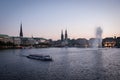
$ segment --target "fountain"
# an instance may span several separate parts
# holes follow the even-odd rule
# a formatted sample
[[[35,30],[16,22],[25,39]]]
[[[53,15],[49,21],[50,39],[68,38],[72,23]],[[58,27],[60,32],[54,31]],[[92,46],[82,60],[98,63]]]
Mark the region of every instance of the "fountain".
[[[97,27],[96,30],[95,36],[96,36],[94,41],[92,45],[94,49],[95,48],[101,48],[102,46],[102,35],[103,29],[102,31],[101,27]]]

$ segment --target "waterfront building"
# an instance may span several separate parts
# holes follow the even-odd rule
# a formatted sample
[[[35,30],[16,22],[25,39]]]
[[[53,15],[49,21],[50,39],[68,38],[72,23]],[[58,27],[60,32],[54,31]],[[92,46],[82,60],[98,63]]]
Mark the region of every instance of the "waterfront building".
[[[104,48],[105,47],[111,48],[116,47],[116,39],[112,37],[106,37],[108,38],[104,38],[102,42]]]
[[[49,47],[50,45],[50,41],[44,38],[33,38],[35,43],[34,46],[35,47],[39,48],[44,47]]]
[[[5,34],[0,34],[0,41],[5,43],[9,42],[13,42],[12,38],[9,36]]]
[[[95,40],[97,38],[90,38],[88,41],[89,47],[92,48]]]
[[[23,38],[22,39],[22,46],[32,46],[34,44],[34,40],[31,38],[25,37]]]
[[[78,38],[76,41],[76,47],[87,48],[88,46],[88,40],[84,38]]]
[[[20,37],[11,37],[13,41],[13,43],[17,46],[19,46],[21,44],[21,40]]]
[[[116,47],[119,48],[120,48],[120,37],[117,37],[116,40]]]

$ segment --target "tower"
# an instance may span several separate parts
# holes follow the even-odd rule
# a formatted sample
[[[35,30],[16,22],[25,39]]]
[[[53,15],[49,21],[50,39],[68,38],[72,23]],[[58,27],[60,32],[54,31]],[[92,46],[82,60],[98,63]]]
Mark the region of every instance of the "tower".
[[[64,40],[63,29],[61,32],[61,41],[63,41]]]
[[[65,40],[67,40],[68,35],[67,34],[67,30],[65,30]]]
[[[22,25],[22,24],[21,22],[20,29],[20,37],[23,37]]]

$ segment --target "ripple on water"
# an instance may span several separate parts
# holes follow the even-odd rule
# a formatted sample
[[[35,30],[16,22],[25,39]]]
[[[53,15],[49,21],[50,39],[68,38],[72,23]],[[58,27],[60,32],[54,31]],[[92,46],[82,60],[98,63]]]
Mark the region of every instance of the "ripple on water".
[[[99,50],[87,48],[88,49],[74,48],[48,48],[44,49],[36,49],[12,50],[6,50],[0,51],[0,80],[120,80],[120,50],[118,49],[99,49]],[[52,62],[46,62],[29,59],[24,56],[20,56],[22,55],[35,54],[48,54],[53,57],[54,61]]]

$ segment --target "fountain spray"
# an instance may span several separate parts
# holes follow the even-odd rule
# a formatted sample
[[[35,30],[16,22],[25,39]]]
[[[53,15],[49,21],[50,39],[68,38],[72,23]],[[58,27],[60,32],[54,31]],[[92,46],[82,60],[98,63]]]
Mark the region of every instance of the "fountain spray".
[[[101,27],[97,27],[96,30],[95,37],[96,35],[95,40],[93,44],[93,48],[101,48],[102,46],[102,35],[103,29],[102,31]]]

